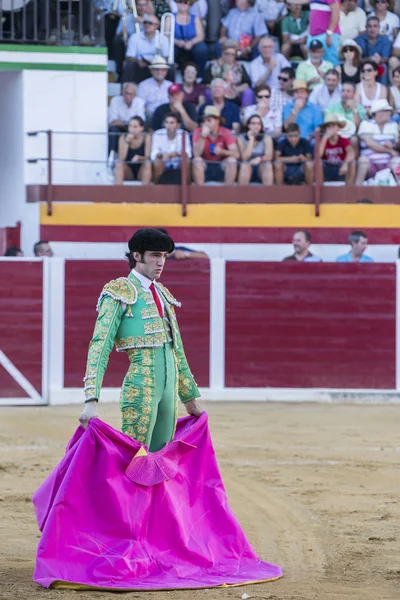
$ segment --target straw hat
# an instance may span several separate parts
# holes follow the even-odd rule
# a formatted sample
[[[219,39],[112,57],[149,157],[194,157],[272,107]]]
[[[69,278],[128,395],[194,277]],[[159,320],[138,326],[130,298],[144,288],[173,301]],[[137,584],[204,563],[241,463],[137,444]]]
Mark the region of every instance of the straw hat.
[[[325,126],[333,124],[337,124],[338,125],[340,129],[342,129],[346,127],[347,120],[345,119],[341,119],[339,115],[335,114],[327,114],[324,120],[324,124]]]
[[[211,117],[219,119],[221,122],[222,118],[219,109],[217,108],[213,105],[207,105],[204,110],[202,117],[203,119],[207,117]]]
[[[378,99],[380,100],[373,101],[371,105],[370,111],[371,115],[373,115],[378,112],[381,111],[389,111],[393,112],[394,110],[392,106],[390,105],[386,99]]]
[[[310,89],[307,82],[304,80],[294,80],[294,81],[290,90],[289,91],[290,95],[291,94],[295,93],[293,92],[300,89],[304,89],[309,92],[311,90]]]
[[[351,47],[355,49],[358,53],[360,58],[362,57],[362,50],[360,46],[352,39],[345,39],[341,44],[339,50],[339,56],[342,60],[343,58],[343,49],[346,47]]]
[[[166,60],[161,56],[156,56],[152,61],[148,68],[151,69],[161,68],[168,69],[169,67]]]

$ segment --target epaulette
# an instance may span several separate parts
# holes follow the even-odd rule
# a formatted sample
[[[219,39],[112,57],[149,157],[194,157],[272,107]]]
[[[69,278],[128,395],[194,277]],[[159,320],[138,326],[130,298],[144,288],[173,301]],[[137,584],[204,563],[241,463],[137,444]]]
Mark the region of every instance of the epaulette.
[[[176,300],[174,296],[170,293],[168,289],[160,283],[158,282],[155,284],[160,288],[161,292],[169,304],[176,305],[174,306],[181,307],[181,303]]]
[[[128,278],[122,277],[111,281],[105,285],[101,293],[97,303],[96,310],[98,311],[101,301],[104,296],[109,296],[116,300],[120,301],[128,305],[132,305],[136,303],[137,299],[137,291],[133,284],[129,280]]]

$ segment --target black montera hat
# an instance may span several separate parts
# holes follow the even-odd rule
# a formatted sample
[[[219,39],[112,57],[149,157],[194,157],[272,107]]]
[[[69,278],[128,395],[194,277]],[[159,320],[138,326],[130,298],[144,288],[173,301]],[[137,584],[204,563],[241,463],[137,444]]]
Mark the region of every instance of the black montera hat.
[[[175,248],[175,245],[172,239],[168,234],[164,233],[157,229],[149,228],[142,228],[134,233],[128,243],[129,250],[132,252],[137,252],[142,253],[146,251],[153,251],[166,252],[169,254],[173,252]]]

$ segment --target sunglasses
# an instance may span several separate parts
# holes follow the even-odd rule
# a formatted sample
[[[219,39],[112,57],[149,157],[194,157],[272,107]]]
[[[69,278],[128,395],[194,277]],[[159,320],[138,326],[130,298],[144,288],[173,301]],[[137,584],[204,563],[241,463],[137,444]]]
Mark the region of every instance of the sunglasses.
[[[355,52],[355,48],[353,47],[344,47],[343,50],[343,52]]]
[[[279,76],[278,76],[278,80],[286,82],[290,81],[288,80],[290,79],[285,77]]]
[[[147,20],[145,20],[144,19],[143,24],[158,25],[158,23]]]
[[[268,98],[269,100],[270,96],[269,94],[257,94],[257,98],[263,99],[261,98]]]

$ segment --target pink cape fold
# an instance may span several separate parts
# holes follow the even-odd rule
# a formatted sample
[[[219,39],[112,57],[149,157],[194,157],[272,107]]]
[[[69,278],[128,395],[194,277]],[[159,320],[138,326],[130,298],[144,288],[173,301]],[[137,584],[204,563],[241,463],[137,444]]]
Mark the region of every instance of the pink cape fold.
[[[34,581],[47,588],[56,582],[70,582],[81,585],[120,590],[149,590],[210,587],[271,580],[282,576],[282,568],[263,561],[257,556],[229,507],[209,432],[207,416],[205,412],[200,418],[188,417],[179,420],[174,440],[157,453],[145,455],[146,447],[96,418],[91,420],[87,430],[79,427],[68,445],[65,456],[32,497],[42,535],[38,546]]]

